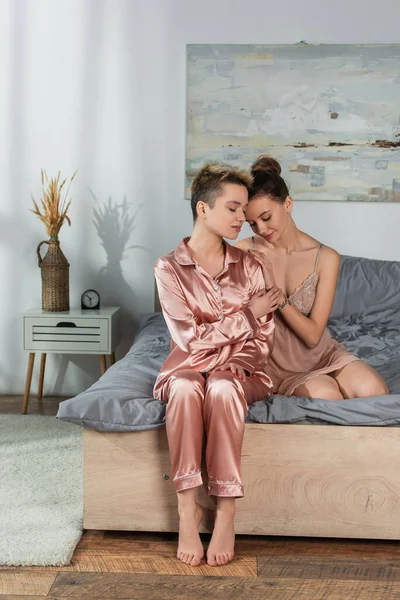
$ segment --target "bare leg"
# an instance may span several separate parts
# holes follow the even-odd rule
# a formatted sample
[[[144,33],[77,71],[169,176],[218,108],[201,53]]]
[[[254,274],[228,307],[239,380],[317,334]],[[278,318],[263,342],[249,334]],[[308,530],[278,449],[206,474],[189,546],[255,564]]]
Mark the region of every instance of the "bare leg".
[[[207,563],[211,566],[217,566],[225,565],[233,559],[234,555],[235,533],[234,527],[235,505],[235,498],[229,497],[217,497],[217,505],[214,529],[210,543],[207,552]]]
[[[196,502],[196,488],[191,488],[177,493],[178,501],[178,510],[180,519],[179,524],[179,538],[177,554],[177,558],[182,562],[193,567],[199,565],[204,555],[204,549],[198,532],[198,528],[202,517],[202,509]]]
[[[298,397],[315,398],[319,398],[329,400],[343,400],[344,397],[338,384],[334,377],[327,375],[320,375],[299,386],[294,390],[293,395]]]
[[[361,360],[357,360],[352,362],[333,374],[341,390],[346,398],[368,397],[373,396],[388,395],[389,393],[386,383],[375,370]]]

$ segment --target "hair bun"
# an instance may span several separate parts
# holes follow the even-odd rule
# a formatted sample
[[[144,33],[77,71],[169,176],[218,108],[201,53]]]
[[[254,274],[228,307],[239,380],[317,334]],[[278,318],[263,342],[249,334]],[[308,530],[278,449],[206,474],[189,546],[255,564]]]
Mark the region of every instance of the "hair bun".
[[[253,176],[261,172],[267,172],[274,173],[280,176],[281,172],[281,167],[278,161],[270,156],[264,154],[258,157],[253,163],[251,167],[251,173]]]

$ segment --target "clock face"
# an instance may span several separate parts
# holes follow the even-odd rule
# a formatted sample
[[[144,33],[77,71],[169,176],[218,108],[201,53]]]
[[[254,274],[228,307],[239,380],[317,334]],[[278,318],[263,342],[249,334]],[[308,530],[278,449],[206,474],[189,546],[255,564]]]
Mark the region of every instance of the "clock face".
[[[89,309],[92,308],[99,308],[100,298],[99,293],[94,290],[90,289],[91,290],[87,290],[82,294],[81,299],[82,306]]]

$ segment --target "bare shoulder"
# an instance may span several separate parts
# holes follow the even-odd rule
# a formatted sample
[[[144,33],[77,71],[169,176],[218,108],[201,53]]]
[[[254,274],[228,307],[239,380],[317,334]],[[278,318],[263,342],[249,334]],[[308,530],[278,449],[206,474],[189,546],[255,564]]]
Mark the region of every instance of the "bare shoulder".
[[[338,271],[340,264],[340,256],[338,252],[332,248],[328,246],[323,245],[321,249],[320,259],[319,264],[320,270],[327,271]]]
[[[337,251],[332,248],[328,246],[322,245],[321,252],[321,258],[324,262],[332,265],[341,263],[340,262],[340,255]]]
[[[252,247],[252,238],[250,237],[242,240],[241,240],[235,244],[235,247],[239,248],[245,251]]]

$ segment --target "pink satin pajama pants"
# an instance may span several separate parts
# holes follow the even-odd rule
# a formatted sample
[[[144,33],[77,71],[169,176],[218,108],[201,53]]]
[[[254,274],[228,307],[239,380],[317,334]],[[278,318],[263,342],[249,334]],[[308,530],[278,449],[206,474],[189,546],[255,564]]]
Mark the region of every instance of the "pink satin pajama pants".
[[[248,405],[263,399],[271,393],[257,377],[248,377],[244,383],[228,371],[219,371],[206,378],[199,371],[183,370],[173,374],[163,387],[163,401],[167,402],[166,415],[166,426],[174,483],[177,492],[202,485],[201,466],[203,442],[206,437],[206,461],[208,476],[208,493],[215,496],[242,497],[244,492],[241,476],[241,454],[244,431],[244,423]]]

